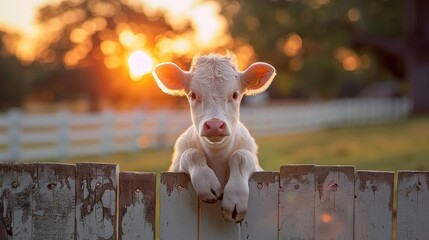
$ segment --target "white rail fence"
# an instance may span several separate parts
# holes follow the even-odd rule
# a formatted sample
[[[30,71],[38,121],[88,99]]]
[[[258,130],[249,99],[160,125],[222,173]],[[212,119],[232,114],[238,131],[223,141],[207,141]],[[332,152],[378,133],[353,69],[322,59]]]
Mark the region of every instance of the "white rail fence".
[[[191,125],[189,110],[175,110],[116,112],[111,110],[98,113],[74,114],[65,110],[51,114],[27,114],[15,109],[5,114],[0,114],[0,161],[30,160],[59,158],[64,159],[77,156],[107,154],[124,151],[137,151],[142,148],[146,148],[172,145],[179,134]],[[241,118],[254,136],[259,136],[304,131],[310,131],[346,125],[374,124],[395,121],[406,118],[411,108],[409,99],[354,99],[286,106],[242,107]]]
[[[398,171],[396,179],[394,172],[371,171],[356,171],[354,166],[285,165],[277,172],[258,172],[253,174],[249,182],[250,191],[248,212],[244,220],[239,224],[226,223],[222,218],[220,204],[207,204],[199,201],[190,181],[189,175],[182,173],[162,173],[157,184],[155,173],[132,172],[120,172],[117,164],[79,163],[75,165],[63,164],[22,164],[0,163],[0,239],[31,239],[36,240],[59,239],[125,239],[136,240],[140,239],[185,240],[240,239],[270,240],[299,239],[375,240],[384,239],[429,239],[429,171]],[[156,207],[158,203],[160,211],[158,222]]]

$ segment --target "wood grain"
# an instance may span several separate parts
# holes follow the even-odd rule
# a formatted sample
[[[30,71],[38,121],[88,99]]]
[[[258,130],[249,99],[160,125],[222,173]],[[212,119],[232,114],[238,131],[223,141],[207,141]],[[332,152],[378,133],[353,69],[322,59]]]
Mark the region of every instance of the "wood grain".
[[[189,175],[185,173],[169,173],[161,173],[160,198],[160,239],[197,240],[199,228],[198,221],[198,199],[190,181]]]
[[[241,240],[256,240],[261,239],[268,240],[272,239],[273,240],[278,238],[277,228],[278,230],[278,204],[279,182],[279,172],[255,172],[251,177],[249,183],[249,189],[250,191],[247,215],[241,224]]]
[[[279,210],[279,239],[314,239],[314,214],[315,194],[315,165],[286,165],[281,167],[280,172]]]
[[[394,172],[366,171],[358,171],[356,176],[355,189],[355,235],[354,240],[377,239],[392,239],[393,223],[393,203],[394,181]]]
[[[35,164],[33,178],[34,183],[32,211],[33,213],[33,239],[38,239],[42,240],[51,239],[73,239],[75,235],[75,166],[66,164],[47,164]]]
[[[76,188],[76,239],[80,240],[101,239],[107,239],[112,240],[117,239],[117,195],[119,167],[115,164],[78,163],[76,166],[77,173]]]
[[[398,173],[397,222],[397,240],[410,239],[429,239],[429,172],[398,171]]]
[[[119,176],[119,187],[120,191],[119,196],[119,239],[128,240],[149,239],[155,239],[155,224],[156,196],[156,175],[153,173],[129,172],[121,172]]]
[[[316,166],[315,183],[316,183],[315,202],[315,239],[328,239],[349,240],[354,238],[354,202],[355,168],[351,166]]]
[[[31,239],[32,233],[32,224],[33,220],[32,218],[33,178],[32,180],[33,165],[27,164],[16,164],[0,163],[0,227],[0,239],[20,239],[24,240]]]

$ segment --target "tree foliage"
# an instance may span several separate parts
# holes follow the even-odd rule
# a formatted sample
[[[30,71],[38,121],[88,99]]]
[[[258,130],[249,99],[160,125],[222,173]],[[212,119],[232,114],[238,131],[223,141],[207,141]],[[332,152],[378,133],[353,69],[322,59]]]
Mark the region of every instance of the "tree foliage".
[[[173,36],[190,31],[191,27],[187,25],[178,30],[171,27],[161,15],[149,17],[142,12],[141,6],[133,6],[118,0],[109,1],[99,0],[77,1],[65,0],[56,5],[48,5],[40,9],[37,20],[40,25],[45,27],[51,34],[46,39],[47,44],[45,50],[41,52],[38,60],[54,67],[52,73],[40,82],[41,86],[50,87],[57,97],[55,98],[72,99],[78,97],[83,97],[91,101],[91,110],[99,110],[102,99],[113,104],[126,101],[130,106],[139,104],[143,101],[151,100],[155,103],[162,99],[150,76],[144,76],[142,81],[134,81],[130,80],[127,58],[135,50],[144,49],[154,58],[162,58],[161,51],[157,51],[157,44],[161,36]]]
[[[370,82],[389,79],[393,77],[388,73],[384,72],[376,53],[367,48],[353,49],[355,28],[364,28],[374,32],[397,36],[402,35],[402,29],[397,27],[402,24],[400,1],[376,1],[372,0],[362,1],[358,0],[344,1],[322,0],[292,1],[282,1],[265,1],[239,2],[233,1],[229,4],[239,4],[241,8],[238,15],[232,20],[231,29],[234,38],[246,38],[254,48],[259,59],[271,62],[277,67],[279,78],[275,82],[274,94],[278,96],[298,96],[320,98],[329,98],[341,96],[353,96]]]

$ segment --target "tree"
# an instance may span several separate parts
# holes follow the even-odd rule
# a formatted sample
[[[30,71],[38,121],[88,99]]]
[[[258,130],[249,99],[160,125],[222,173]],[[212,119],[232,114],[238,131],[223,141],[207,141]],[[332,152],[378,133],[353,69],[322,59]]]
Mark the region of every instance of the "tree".
[[[354,94],[372,82],[396,80],[402,83],[404,79],[409,83],[410,89],[409,94],[414,104],[414,113],[429,112],[428,107],[429,98],[425,97],[429,82],[427,78],[429,69],[428,41],[427,30],[429,18],[427,14],[429,3],[422,0],[403,1],[393,0],[378,1],[374,0],[355,0],[345,1],[323,0],[310,0],[308,1],[228,1],[227,6],[239,5],[240,11],[233,17],[230,25],[232,34],[236,38],[246,39],[253,47],[258,58],[272,63],[277,67],[278,79],[271,90],[274,96],[283,97],[293,96],[327,98],[341,96],[345,87],[354,85]]]
[[[402,36],[393,36],[377,34],[373,32],[368,23],[362,26],[357,26],[354,32],[354,42],[356,48],[363,47],[370,47],[375,52],[380,59],[384,59],[387,68],[393,73],[408,80],[410,89],[410,97],[413,103],[413,114],[429,114],[429,99],[427,96],[429,89],[429,36],[427,33],[429,30],[429,2],[422,0],[410,0],[408,1],[401,1],[401,11],[402,9],[401,24],[403,33]],[[362,12],[366,12],[364,8]]]
[[[21,107],[28,94],[32,90],[34,80],[40,72],[40,68],[36,66],[32,65],[28,66],[23,66],[17,57],[8,53],[3,42],[4,39],[7,33],[0,31],[0,87],[0,111],[5,110],[12,107]],[[9,35],[7,36],[13,38],[17,36]]]
[[[274,97],[334,98],[340,95],[343,87],[351,82],[357,82],[360,89],[368,82],[373,80],[375,73],[374,65],[369,66],[357,65],[370,56],[368,52],[357,53],[348,48],[349,40],[345,29],[348,23],[345,17],[348,8],[344,2],[333,3],[329,1],[262,1],[250,2],[240,1],[240,11],[233,19],[231,25],[232,35],[236,38],[246,39],[254,48],[255,52],[259,59],[273,63],[277,69],[278,77],[270,91]],[[339,57],[339,55],[346,55],[350,61],[344,66],[344,56]],[[238,4],[235,0],[229,4]]]
[[[187,24],[179,29],[172,28],[160,14],[155,16],[148,17],[142,11],[141,6],[133,6],[118,0],[107,1],[99,0],[77,1],[65,0],[58,4],[45,6],[40,9],[37,20],[40,25],[44,26],[48,34],[44,39],[47,43],[46,48],[40,53],[38,60],[54,67],[48,77],[39,80],[40,88],[51,86],[58,97],[68,99],[83,95],[90,100],[92,112],[100,109],[102,100],[107,100],[112,103],[124,101],[131,101],[133,105],[139,104],[143,99],[150,99],[155,103],[164,97],[155,85],[154,81],[148,76],[143,76],[143,81],[132,81],[130,78],[126,59],[133,51],[143,49],[154,58],[163,58],[162,51],[157,51],[159,41],[168,37],[172,38],[191,31],[191,27]]]

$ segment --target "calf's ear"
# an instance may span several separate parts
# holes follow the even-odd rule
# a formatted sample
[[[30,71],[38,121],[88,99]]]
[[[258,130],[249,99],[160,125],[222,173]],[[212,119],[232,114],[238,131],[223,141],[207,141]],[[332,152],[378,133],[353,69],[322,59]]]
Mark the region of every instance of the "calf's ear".
[[[276,71],[274,67],[269,64],[261,62],[254,63],[241,73],[241,80],[245,86],[245,90],[247,95],[254,95],[262,92],[266,90],[269,86],[276,75]]]
[[[169,62],[167,63],[163,63],[159,64],[154,68],[152,73],[158,85],[162,91],[168,94],[174,95],[181,96],[185,94],[185,87],[187,86],[187,82],[189,77],[189,73],[184,71],[174,63]]]

